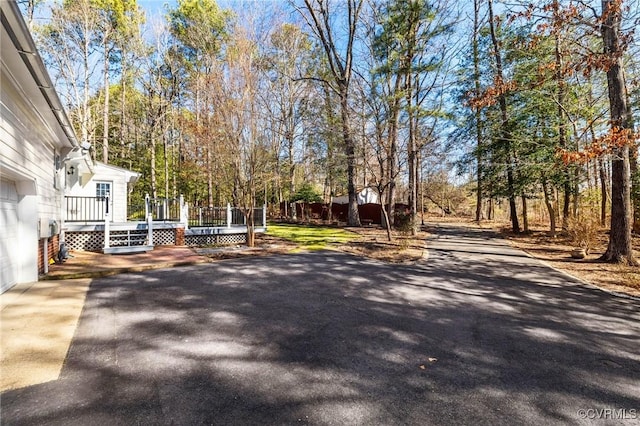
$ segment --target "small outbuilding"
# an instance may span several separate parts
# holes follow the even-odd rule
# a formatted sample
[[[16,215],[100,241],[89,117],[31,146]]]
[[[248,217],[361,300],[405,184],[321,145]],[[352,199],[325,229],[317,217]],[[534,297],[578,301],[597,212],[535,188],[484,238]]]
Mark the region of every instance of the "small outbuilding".
[[[67,182],[68,188],[65,199],[66,203],[66,221],[81,221],[85,218],[95,219],[95,211],[106,211],[104,204],[108,200],[108,209],[111,222],[121,223],[127,221],[127,215],[128,195],[140,177],[139,173],[112,165],[96,162],[93,168],[93,174],[78,174],[67,166]]]
[[[373,187],[365,187],[357,193],[357,197],[358,205],[371,204],[380,204],[379,199],[379,195],[377,189]],[[332,197],[332,204],[349,204],[348,195],[342,195],[344,196]]]

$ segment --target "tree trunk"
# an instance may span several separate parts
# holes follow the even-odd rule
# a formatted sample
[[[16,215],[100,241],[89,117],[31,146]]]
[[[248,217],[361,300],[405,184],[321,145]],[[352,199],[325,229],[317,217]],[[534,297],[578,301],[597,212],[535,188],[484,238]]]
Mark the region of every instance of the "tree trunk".
[[[418,208],[418,197],[419,179],[418,170],[419,172],[418,161],[419,157],[417,149],[416,134],[415,123],[410,136],[410,142],[412,153],[409,159],[411,176],[411,187],[409,209],[410,207],[410,229],[411,235],[416,236],[418,224],[417,218]]]
[[[632,222],[632,230],[636,233],[640,232],[640,188],[638,187],[640,183],[640,177],[638,167],[637,145],[633,144],[630,148],[630,154],[631,194],[631,204],[633,221]]]
[[[528,218],[528,212],[527,199],[524,193],[521,195],[522,205],[522,209],[523,225],[523,229],[525,233],[529,231]]]
[[[501,92],[499,99],[499,103],[501,114],[501,131],[500,140],[506,154],[506,158],[508,194],[510,210],[510,217],[512,225],[512,229],[514,233],[520,233],[520,228],[517,213],[515,187],[513,157],[511,146],[511,136],[508,127],[509,123],[507,111],[507,106],[505,94]],[[499,84],[504,84],[504,77],[502,67],[502,62],[495,30],[493,10],[493,0],[488,0],[489,16],[489,24],[493,48],[494,58],[496,66],[496,70],[497,80]]]
[[[398,98],[394,97],[390,113],[391,115],[390,119],[388,136],[389,138],[389,156],[387,160],[387,170],[389,182],[389,188],[387,198],[387,210],[389,223],[390,227],[394,225],[395,215],[396,183],[396,178],[398,166],[398,161],[397,157],[398,145],[397,139],[399,122],[399,105]],[[399,89],[399,85],[400,79],[396,77],[395,90],[395,94]]]
[[[479,108],[475,108],[476,139],[476,160],[477,170],[476,209],[475,218],[476,222],[480,222],[482,218],[482,140],[481,113]],[[480,4],[480,0],[474,0],[474,9],[473,46],[474,76],[474,97],[479,98],[481,94],[479,60],[479,53],[478,40]]]
[[[601,259],[610,262],[626,262],[633,265],[637,264],[633,255],[631,240],[631,227],[632,223],[629,142],[621,146],[614,148],[612,164],[611,207],[611,224],[609,244]],[[622,57],[624,52],[620,51],[620,32],[621,10],[615,6],[616,2],[612,0],[602,0],[602,10],[604,21],[601,28],[604,46],[604,53],[613,61],[607,72],[607,83],[611,117],[612,133],[619,129],[627,129],[632,130],[632,122],[627,103],[625,83],[622,64]]]
[[[551,237],[556,238],[556,213],[553,205],[553,201],[551,199],[551,193],[549,189],[547,180],[543,176],[542,183],[543,190],[544,196],[544,201],[549,215],[550,223],[550,233]]]
[[[89,62],[90,52],[90,40],[86,37],[83,44],[83,95],[82,104],[81,130],[81,142],[89,141],[89,116],[90,112],[89,107],[90,75],[90,66]]]
[[[575,218],[578,214],[580,199],[579,176],[579,172],[576,168],[574,179],[573,181],[572,200],[572,216]]]
[[[388,212],[384,203],[381,203],[381,210],[383,217],[383,225],[385,228],[387,236],[387,238],[389,242],[393,241],[393,239],[391,229],[391,224],[389,220],[389,216]]]
[[[625,262],[632,264],[636,263],[633,255],[631,243],[631,228],[632,222],[630,196],[630,185],[629,146],[624,146],[613,150],[614,158],[612,161],[612,176],[611,195],[612,199],[611,208],[611,223],[609,243],[606,252],[602,255],[601,260],[618,263]]]
[[[406,68],[405,84],[404,88],[405,92],[408,128],[408,167],[409,177],[408,181],[409,197],[408,201],[409,207],[409,222],[411,235],[416,235],[416,225],[417,201],[418,167],[417,162],[418,158],[417,149],[417,122],[414,106],[414,83],[417,88],[419,84],[418,80],[414,82],[412,65],[415,55],[415,50],[417,36],[418,24],[413,15],[410,19],[409,28],[407,36],[407,49],[404,61],[403,68]]]
[[[408,199],[409,209],[409,223],[411,235],[416,235],[416,229],[417,195],[417,163],[416,140],[416,136],[413,109],[412,106],[412,92],[411,77],[409,74],[406,89],[408,94],[407,98],[409,135],[408,148],[408,168],[409,176],[408,183],[409,195]]]
[[[329,2],[318,1],[314,3],[310,0],[303,0],[308,14],[305,18],[315,30],[326,54],[326,58],[340,99],[340,106],[342,122],[342,131],[345,151],[347,159],[347,172],[349,200],[348,221],[348,226],[360,226],[355,183],[355,145],[351,132],[349,120],[349,105],[348,98],[353,59],[353,47],[356,34],[356,28],[363,3],[363,0],[347,0],[347,18],[348,24],[346,37],[346,44],[344,44],[344,58],[339,53],[335,42],[336,38],[334,34],[336,27],[332,26],[329,19]]]
[[[252,205],[248,212],[245,211],[246,229],[246,241],[248,247],[255,247],[255,226],[254,209]]]
[[[109,127],[109,104],[110,100],[109,97],[110,93],[109,86],[109,49],[107,45],[106,34],[103,40],[104,46],[104,99],[103,122],[103,136],[102,145],[103,151],[103,162],[108,165],[109,151],[109,143],[108,139]]]
[[[512,225],[512,231],[515,233],[520,233],[520,228],[518,219],[514,187],[515,187],[513,175],[512,165],[508,165],[507,175],[507,179],[509,192],[509,197],[510,217]]]
[[[151,179],[151,186],[152,198],[156,199],[158,195],[157,193],[156,160],[156,141],[154,131],[152,127],[150,157]]]
[[[571,194],[571,189],[570,178],[569,173],[565,173],[565,181],[563,184],[563,189],[564,195],[563,199],[562,220],[562,229],[566,231],[568,227],[568,220],[570,216]]]
[[[563,67],[559,36],[556,33],[555,38],[555,77],[557,89],[558,133],[558,145],[563,149],[567,149],[566,119],[564,112],[565,90],[565,83],[563,75]],[[564,166],[563,174],[564,178],[563,188],[564,190],[564,199],[562,221],[562,229],[567,230],[570,208],[571,180],[569,171],[567,166]],[[555,10],[559,10],[557,0],[554,0]]]
[[[295,190],[295,164],[293,148],[293,142],[287,137],[288,144],[289,166],[288,184],[289,194],[289,198],[293,197]]]
[[[347,87],[341,85],[340,98],[341,107],[342,129],[345,148],[345,152],[347,159],[347,181],[349,205],[348,206],[348,220],[347,225],[357,227],[361,226],[358,209],[357,195],[355,183],[356,176],[355,173],[355,145],[351,133],[348,108]]]
[[[601,192],[600,217],[600,222],[602,226],[606,226],[607,202],[608,193],[607,190],[607,180],[605,168],[603,159],[599,159],[597,165],[598,163],[598,168],[600,184]]]
[[[417,24],[414,16],[412,15],[407,18],[409,27],[406,36],[406,51],[405,56],[401,63],[401,68],[400,72],[404,73],[404,82],[405,106],[407,118],[408,134],[407,150],[408,170],[408,194],[409,216],[409,225],[411,234],[415,236],[415,229],[417,205],[417,181],[416,177],[417,165],[417,151],[414,105],[414,85],[412,65],[417,31]]]
[[[163,117],[162,122],[162,127],[163,131],[162,135],[163,147],[163,152],[164,174],[164,187],[165,199],[170,197],[169,185],[170,187],[169,168],[169,161],[168,148],[169,150],[168,139],[167,124],[166,117]]]
[[[28,0],[27,5],[27,22],[29,29],[29,30],[33,32],[33,20],[36,3],[37,0]]]
[[[179,166],[179,162],[178,151],[176,144],[173,144],[171,150],[174,168],[173,166],[172,171],[172,182],[173,198],[178,198],[177,174]],[[176,123],[173,123],[174,128]]]
[[[126,113],[126,82],[125,78],[126,68],[126,60],[123,53],[122,65],[121,86],[121,97],[120,101],[121,105],[120,118],[120,125],[119,134],[121,151],[120,154],[120,159],[128,158],[128,153],[125,153],[125,136],[124,129],[125,131]]]

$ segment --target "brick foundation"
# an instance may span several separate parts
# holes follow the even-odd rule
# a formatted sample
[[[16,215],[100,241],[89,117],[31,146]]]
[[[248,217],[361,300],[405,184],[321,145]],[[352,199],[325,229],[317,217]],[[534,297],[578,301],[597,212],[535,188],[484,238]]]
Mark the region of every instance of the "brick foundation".
[[[38,242],[38,273],[43,275],[45,262],[48,262],[49,259],[56,259],[59,249],[59,235],[55,235],[50,237],[48,241],[48,259],[44,259],[44,247],[45,239],[40,239]]]
[[[175,245],[177,246],[181,246],[185,245],[185,229],[183,228],[175,228]]]

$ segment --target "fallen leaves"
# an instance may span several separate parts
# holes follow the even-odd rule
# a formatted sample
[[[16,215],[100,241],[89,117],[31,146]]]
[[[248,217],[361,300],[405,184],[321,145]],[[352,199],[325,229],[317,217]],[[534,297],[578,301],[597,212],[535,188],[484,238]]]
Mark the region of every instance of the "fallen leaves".
[[[427,359],[428,363],[432,364],[438,361],[438,359],[434,357],[428,357]],[[422,364],[418,367],[423,370],[427,369],[426,368],[426,365],[424,364]]]

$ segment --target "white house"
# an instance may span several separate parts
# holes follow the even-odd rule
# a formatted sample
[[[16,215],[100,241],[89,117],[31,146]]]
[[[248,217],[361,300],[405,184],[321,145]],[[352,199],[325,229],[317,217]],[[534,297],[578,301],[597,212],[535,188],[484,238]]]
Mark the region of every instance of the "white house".
[[[64,206],[66,212],[65,221],[72,221],[95,220],[95,215],[98,210],[105,211],[104,200],[109,199],[109,217],[112,222],[127,222],[127,196],[132,187],[139,178],[141,174],[122,168],[96,161],[93,174],[78,175],[74,170],[67,170],[67,180],[68,188],[65,199]]]
[[[62,203],[66,176],[71,167],[80,175],[87,176],[93,174],[93,163],[88,154],[87,146],[79,143],[19,9],[15,1],[0,1],[0,12],[2,20],[0,39],[0,149],[0,293],[18,283],[37,281],[39,272],[46,272],[48,259],[54,257],[57,252],[62,218]]]

